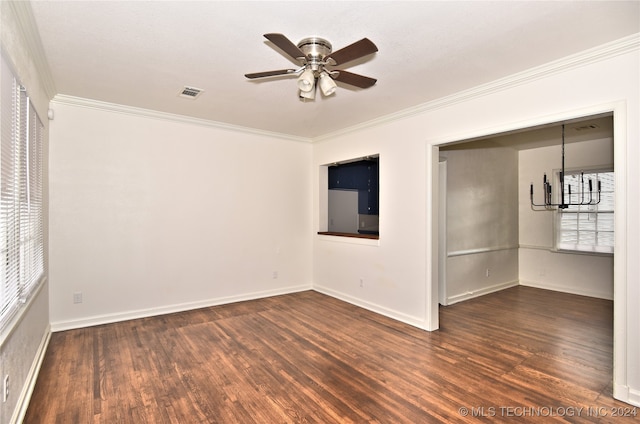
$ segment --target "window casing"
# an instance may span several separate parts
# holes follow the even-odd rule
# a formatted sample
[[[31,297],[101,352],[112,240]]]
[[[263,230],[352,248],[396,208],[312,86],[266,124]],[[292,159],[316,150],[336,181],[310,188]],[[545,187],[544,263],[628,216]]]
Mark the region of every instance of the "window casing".
[[[601,194],[600,203],[593,205],[573,205],[563,210],[558,210],[557,238],[557,249],[562,250],[597,253],[604,253],[613,254],[615,238],[614,231],[614,196],[615,184],[613,171],[606,170],[584,172],[585,189],[584,202],[588,202],[588,180],[592,179],[594,190],[599,180],[601,185]],[[581,203],[579,189],[581,182],[581,172],[571,173],[567,172],[565,176],[565,199],[570,203]],[[571,199],[569,199],[569,184],[572,192]]]
[[[25,88],[20,85],[4,58],[2,58],[2,66],[0,96],[0,282],[0,329],[4,328],[41,281],[44,273],[43,174],[43,137],[44,127],[28,97]]]

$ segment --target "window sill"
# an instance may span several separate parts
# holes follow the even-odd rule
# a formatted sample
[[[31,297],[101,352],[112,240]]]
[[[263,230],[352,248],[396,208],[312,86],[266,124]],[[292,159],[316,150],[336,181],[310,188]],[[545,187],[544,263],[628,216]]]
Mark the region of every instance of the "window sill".
[[[0,350],[13,333],[19,326],[23,319],[31,308],[34,299],[38,297],[47,280],[47,276],[42,276],[40,280],[29,294],[26,303],[20,305],[11,318],[7,320],[5,324],[0,330]]]
[[[592,256],[607,256],[611,257],[615,254],[610,251],[602,251],[592,250],[592,251],[558,247],[554,251],[558,253],[567,254],[587,255]]]
[[[319,235],[337,236],[342,237],[365,239],[379,240],[379,235],[377,234],[364,234],[352,233],[330,232],[318,232]]]
[[[366,234],[331,232],[321,232],[323,231],[317,233],[318,240],[325,242],[338,243],[375,247],[380,246],[379,234]]]

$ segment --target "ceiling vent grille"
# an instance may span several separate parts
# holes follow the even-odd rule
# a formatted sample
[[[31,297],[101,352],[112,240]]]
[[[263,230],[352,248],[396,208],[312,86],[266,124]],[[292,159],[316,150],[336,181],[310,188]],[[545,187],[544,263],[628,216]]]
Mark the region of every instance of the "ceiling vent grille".
[[[195,99],[200,96],[200,95],[204,90],[198,88],[187,86],[185,86],[181,91],[179,95],[181,97],[192,99]]]
[[[588,124],[584,125],[575,127],[573,128],[577,131],[580,131],[591,130],[599,128],[600,127],[596,124]]]

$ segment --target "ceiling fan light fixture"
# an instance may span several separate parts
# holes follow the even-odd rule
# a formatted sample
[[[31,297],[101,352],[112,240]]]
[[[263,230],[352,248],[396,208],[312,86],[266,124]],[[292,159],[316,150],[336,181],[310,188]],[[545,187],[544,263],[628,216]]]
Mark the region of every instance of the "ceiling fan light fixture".
[[[336,90],[337,86],[335,82],[327,72],[323,71],[319,77],[319,85],[321,89],[323,94],[326,96],[332,95]]]
[[[309,92],[313,91],[315,81],[315,77],[313,71],[308,67],[300,76],[298,79],[298,88],[303,92]]]
[[[314,100],[315,98],[315,94],[316,90],[311,90],[307,92],[300,90],[299,93],[299,98],[304,101],[309,100]]]

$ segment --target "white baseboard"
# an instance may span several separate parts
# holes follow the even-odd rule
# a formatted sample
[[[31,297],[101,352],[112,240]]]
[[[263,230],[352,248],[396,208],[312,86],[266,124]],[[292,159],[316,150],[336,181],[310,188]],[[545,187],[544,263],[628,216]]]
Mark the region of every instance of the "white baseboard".
[[[632,389],[625,385],[615,384],[614,382],[613,391],[613,397],[618,400],[635,406],[640,407],[640,390]]]
[[[635,406],[636,406],[640,407],[640,390],[628,389],[628,396],[626,402]]]
[[[586,289],[577,287],[568,287],[538,282],[525,280],[521,280],[519,285],[530,287],[543,289],[578,295],[597,298],[609,300],[613,300],[612,294],[606,292],[591,290]]]
[[[51,336],[51,327],[48,325],[36,353],[34,360],[30,368],[24,385],[17,401],[17,404],[10,422],[12,424],[17,424],[22,423],[28,408],[31,397],[36,384],[37,378],[46,353]]]
[[[314,285],[313,290],[368,310],[387,317],[410,325],[421,329],[425,329],[425,318],[412,316],[369,302],[351,296],[347,294],[324,287],[318,285]]]
[[[518,280],[515,280],[486,287],[476,290],[448,297],[447,298],[447,306],[463,301],[482,296],[484,295],[502,290],[519,285],[520,284]]]
[[[84,318],[66,321],[59,321],[51,323],[51,330],[55,332],[106,324],[147,317],[179,312],[208,307],[274,296],[293,293],[308,290],[312,290],[312,284],[305,285],[293,286],[271,290],[250,293],[225,297],[215,298],[201,301],[184,303],[131,311],[109,314],[91,316]]]

